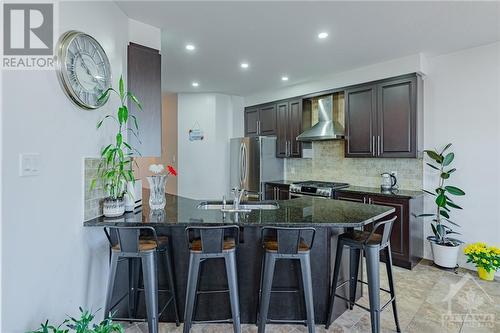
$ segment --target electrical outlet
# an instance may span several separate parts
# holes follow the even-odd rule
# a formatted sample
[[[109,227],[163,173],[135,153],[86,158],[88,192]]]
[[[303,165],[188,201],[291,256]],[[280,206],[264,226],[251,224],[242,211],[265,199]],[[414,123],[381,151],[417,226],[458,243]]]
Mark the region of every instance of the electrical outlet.
[[[40,153],[24,153],[19,155],[19,168],[20,168],[19,172],[21,177],[36,176],[40,174]]]

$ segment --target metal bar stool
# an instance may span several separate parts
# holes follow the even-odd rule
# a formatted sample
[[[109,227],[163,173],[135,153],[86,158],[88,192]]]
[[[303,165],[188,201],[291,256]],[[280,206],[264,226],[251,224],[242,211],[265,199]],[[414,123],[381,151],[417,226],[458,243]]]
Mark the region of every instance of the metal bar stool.
[[[184,333],[188,333],[193,325],[204,321],[194,321],[194,312],[198,295],[203,294],[212,293],[229,292],[231,308],[232,319],[216,320],[209,321],[210,323],[231,322],[233,323],[234,332],[241,333],[238,284],[236,258],[236,249],[239,243],[239,227],[235,225],[230,226],[202,227],[186,227],[186,233],[187,241],[189,245],[190,253],[188,277],[184,318]],[[218,258],[224,258],[228,283],[228,289],[224,290],[198,290],[199,274],[200,266],[203,261]]]
[[[108,227],[104,229],[111,246],[111,256],[105,307],[106,315],[128,295],[128,310],[129,318],[114,318],[115,320],[134,321],[144,321],[136,318],[137,312],[138,291],[145,292],[146,309],[147,313],[148,329],[150,333],[158,333],[158,319],[169,304],[173,303],[177,326],[180,325],[176,299],[176,294],[170,255],[168,237],[158,237],[153,227],[134,227]],[[113,291],[116,277],[118,262],[128,261],[129,277],[129,290],[112,305]],[[165,261],[169,290],[159,290],[157,274],[158,255],[164,255]],[[158,313],[158,292],[171,294],[162,309]],[[138,273],[142,265],[144,288],[138,288]],[[141,235],[142,231],[147,235]]]
[[[310,250],[313,245],[316,230],[313,228],[292,228],[264,227],[261,231],[261,240],[265,253],[262,263],[261,278],[259,294],[259,307],[257,317],[258,333],[265,333],[265,324],[276,322],[301,323],[307,325],[309,333],[315,332],[314,321],[314,310],[312,284],[310,261]],[[306,320],[277,320],[267,319],[268,315],[269,305],[272,291],[272,285],[276,260],[300,260],[301,276],[304,298],[306,309]],[[296,290],[278,291],[281,292],[296,292]],[[308,242],[304,241],[305,236]]]
[[[397,332],[401,332],[398,319],[396,304],[396,300],[392,268],[392,260],[390,242],[390,238],[395,217],[388,220],[382,221],[375,224],[371,232],[355,230],[341,234],[338,239],[337,249],[332,284],[328,316],[326,326],[327,330],[332,322],[333,307],[335,296],[348,302],[350,310],[355,305],[360,307],[370,312],[371,322],[371,329],[373,333],[380,333],[380,312],[385,309],[388,304],[392,303],[394,318]],[[343,249],[344,245],[350,247],[350,279],[338,285],[338,277],[340,269]],[[369,299],[369,308],[363,306],[355,302],[357,281],[358,282],[368,285]],[[379,265],[380,257],[380,251],[385,251],[386,260],[386,267],[389,285],[389,290],[380,287]],[[358,275],[359,261],[362,249],[365,253],[366,257],[367,274],[368,282],[358,280]],[[349,282],[349,299],[337,294],[336,290],[342,287]],[[380,299],[379,290],[389,293],[391,297],[389,301],[380,307]],[[374,233],[383,225],[383,230],[382,234]]]

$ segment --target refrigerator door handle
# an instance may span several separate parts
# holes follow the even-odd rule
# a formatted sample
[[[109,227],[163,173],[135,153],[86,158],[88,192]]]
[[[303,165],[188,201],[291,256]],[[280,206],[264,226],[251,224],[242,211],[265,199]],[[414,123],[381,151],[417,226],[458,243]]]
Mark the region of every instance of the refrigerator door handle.
[[[243,183],[246,184],[248,175],[248,169],[247,152],[247,148],[245,143],[243,143]],[[242,187],[243,189],[243,186]]]
[[[239,154],[239,185],[241,189],[243,186],[243,150],[244,144],[243,141],[240,145]]]

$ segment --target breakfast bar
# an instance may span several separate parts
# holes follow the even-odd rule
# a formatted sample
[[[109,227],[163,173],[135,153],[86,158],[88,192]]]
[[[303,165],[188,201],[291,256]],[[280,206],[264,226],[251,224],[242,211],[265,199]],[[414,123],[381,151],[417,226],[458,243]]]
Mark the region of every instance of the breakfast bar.
[[[313,197],[303,197],[291,200],[268,202],[259,202],[260,206],[251,207],[245,212],[224,212],[219,209],[220,202],[208,202],[167,194],[166,207],[162,210],[150,210],[147,204],[148,193],[144,192],[144,204],[140,209],[116,218],[100,217],[84,222],[84,227],[139,226],[147,226],[154,227],[159,237],[163,235],[169,237],[178,307],[182,318],[184,309],[189,261],[189,252],[186,236],[185,228],[189,226],[209,226],[238,225],[240,230],[240,241],[237,251],[237,267],[241,323],[256,323],[262,252],[260,229],[267,226],[288,227],[312,227],[316,229],[314,244],[310,253],[314,306],[314,316],[316,324],[325,323],[327,316],[331,278],[336,251],[337,236],[349,229],[358,229],[387,217],[394,212],[395,208]],[[303,296],[299,293],[275,293],[271,298],[268,317],[279,320],[303,319],[305,315]],[[223,293],[201,294],[197,301],[196,312],[196,321],[232,318],[228,295]],[[213,264],[201,266],[199,288],[205,290],[227,288],[226,273],[223,260]],[[273,288],[295,288],[300,282],[300,268],[292,261],[287,260],[282,262],[277,260]],[[124,269],[119,277],[114,289],[121,288],[126,292],[128,284],[128,275]],[[335,302],[334,317],[340,316],[347,308],[346,302]],[[349,260],[342,260],[341,278],[347,279],[349,271]],[[165,311],[159,321],[176,321],[172,311]],[[165,284],[164,268],[158,268],[160,286]],[[126,313],[127,306],[126,298],[117,309],[119,317],[121,312]],[[139,313],[145,314],[144,308],[139,308]],[[346,288],[337,293],[348,293]],[[358,287],[358,297],[362,291]],[[225,205],[233,205],[230,201]]]

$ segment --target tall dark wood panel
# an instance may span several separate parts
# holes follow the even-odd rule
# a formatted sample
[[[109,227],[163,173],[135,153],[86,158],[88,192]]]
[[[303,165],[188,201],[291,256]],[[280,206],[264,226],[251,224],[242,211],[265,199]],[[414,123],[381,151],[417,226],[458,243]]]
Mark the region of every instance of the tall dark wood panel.
[[[345,157],[371,157],[375,155],[375,146],[376,126],[373,125],[376,123],[376,85],[368,85],[346,90],[345,95],[346,128],[345,129],[346,138],[345,145]]]
[[[290,129],[288,125],[289,113],[289,102],[282,102],[277,104],[276,114],[277,122],[276,134],[277,138],[276,143],[276,157],[287,157],[288,151],[288,134]]]
[[[142,111],[138,110],[135,104],[128,102],[129,114],[136,117],[140,127],[140,139],[142,143],[130,132],[127,139],[129,143],[141,152],[142,156],[161,156],[161,123],[162,125],[161,116],[162,111],[161,96],[161,56],[157,50],[133,43],[128,44],[128,69],[127,74],[128,90],[132,92],[141,102],[143,109]]]
[[[378,121],[378,127],[379,131],[377,139],[378,157],[415,157],[417,146],[416,140],[417,120],[416,100],[417,96],[417,79],[414,77],[405,79],[386,82],[377,85]]]
[[[289,102],[289,113],[288,122],[289,136],[289,157],[302,157],[302,146],[301,142],[296,140],[297,136],[302,133],[302,99],[296,99]]]
[[[245,136],[249,136],[250,137],[259,135],[258,131],[259,113],[259,109],[257,108],[247,108],[246,110],[245,108],[244,118]]]
[[[271,103],[270,105],[266,105],[259,108],[259,135],[267,136],[276,134],[276,105]]]

